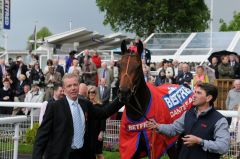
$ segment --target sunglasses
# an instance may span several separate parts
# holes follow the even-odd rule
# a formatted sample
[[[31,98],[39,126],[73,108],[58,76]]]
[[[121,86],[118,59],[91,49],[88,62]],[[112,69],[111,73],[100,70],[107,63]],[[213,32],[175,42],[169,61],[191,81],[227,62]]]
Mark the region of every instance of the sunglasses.
[[[92,91],[88,92],[88,94],[96,94],[96,92],[95,91]]]

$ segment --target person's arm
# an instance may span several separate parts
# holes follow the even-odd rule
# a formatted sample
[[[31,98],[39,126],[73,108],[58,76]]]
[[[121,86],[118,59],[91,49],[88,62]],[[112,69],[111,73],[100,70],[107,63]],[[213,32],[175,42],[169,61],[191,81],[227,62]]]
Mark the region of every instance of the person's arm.
[[[203,140],[203,145],[202,149],[205,151],[207,151],[220,154],[224,154],[228,152],[230,145],[230,134],[228,128],[229,128],[227,120],[223,116],[215,125],[214,136],[214,140]]]
[[[160,124],[157,129],[156,129],[158,133],[162,133],[167,135],[170,136],[174,136],[178,134],[182,134],[180,133],[184,132],[184,124],[185,116],[186,112],[184,112],[181,117],[174,121],[174,123],[170,124]]]
[[[186,112],[184,112],[181,117],[174,121],[174,123],[170,124],[160,124],[155,122],[155,120],[149,119],[152,120],[147,122],[147,127],[151,129],[156,129],[157,133],[166,134],[164,135],[170,136],[174,136],[182,133],[183,131],[184,133],[184,124],[185,116]]]
[[[103,140],[103,133],[106,129],[106,119],[102,119],[100,122],[100,132],[98,136],[98,140],[101,141]]]
[[[230,97],[230,90],[227,95],[226,101],[225,102],[227,111],[229,109]]]
[[[49,104],[48,104],[44,115],[42,123],[38,129],[35,141],[33,150],[32,159],[42,159],[42,157],[44,153],[46,147],[48,143],[50,135],[51,132],[52,134],[53,117],[53,105]]]
[[[120,102],[118,98],[114,99],[111,103],[104,104],[103,107],[95,107],[91,104],[89,102],[88,106],[91,112],[94,114],[95,118],[100,119],[105,119],[109,117],[115,113],[118,112],[119,109],[123,106],[125,105],[121,102]]]

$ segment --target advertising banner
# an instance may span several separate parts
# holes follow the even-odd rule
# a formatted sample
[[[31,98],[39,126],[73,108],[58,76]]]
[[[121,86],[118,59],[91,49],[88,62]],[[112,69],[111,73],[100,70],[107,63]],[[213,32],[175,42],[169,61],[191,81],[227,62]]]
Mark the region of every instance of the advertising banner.
[[[4,0],[3,9],[3,28],[6,29],[10,29],[10,19],[11,21],[10,16],[10,2],[12,1],[8,0]]]

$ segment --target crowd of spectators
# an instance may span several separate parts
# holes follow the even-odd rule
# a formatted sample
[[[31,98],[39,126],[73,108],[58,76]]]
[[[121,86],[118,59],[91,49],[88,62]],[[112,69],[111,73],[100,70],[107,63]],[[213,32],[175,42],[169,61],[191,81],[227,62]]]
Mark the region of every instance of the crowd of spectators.
[[[63,93],[61,84],[64,73],[72,73],[78,75],[80,84],[79,91],[79,98],[84,98],[92,101],[94,105],[99,106],[98,104],[106,104],[117,96],[119,81],[119,71],[116,61],[110,61],[110,63],[102,62],[98,53],[94,50],[85,50],[83,54],[77,57],[76,56],[77,52],[72,50],[69,54],[69,57],[66,62],[65,68],[58,63],[58,59],[48,59],[46,68],[40,68],[39,62],[37,56],[31,56],[29,61],[25,64],[21,56],[16,57],[16,59],[7,63],[2,59],[0,59],[0,86],[0,101],[33,102],[43,103],[45,101],[49,101],[56,100],[62,97]],[[207,83],[213,83],[214,79],[237,79],[234,83],[235,88],[230,91],[227,98],[226,105],[228,109],[233,110],[239,103],[239,98],[235,97],[240,95],[239,91],[240,85],[239,79],[240,77],[240,69],[239,58],[235,55],[225,55],[218,59],[218,57],[213,57],[208,65],[201,65],[194,63],[181,63],[176,60],[166,59],[159,63],[151,63],[151,53],[144,44],[145,49],[142,59],[142,67],[145,81],[157,86],[167,83],[183,85],[190,88],[194,88],[196,84]],[[32,110],[24,108],[0,107],[0,114],[27,115],[31,113],[38,116],[42,110]],[[105,128],[103,125],[103,129],[99,130],[99,135],[97,138],[101,139],[102,132]],[[155,71],[157,75],[152,75],[150,71]],[[99,154],[101,157],[101,150]],[[44,111],[41,117],[42,118]]]
[[[28,62],[28,65],[23,62],[23,58],[19,56],[8,64],[2,59],[0,59],[0,83],[0,101],[42,102],[48,100],[53,97],[53,91],[54,85],[62,83],[62,78],[65,73],[73,73],[79,75],[79,82],[88,85],[96,86],[100,93],[100,97],[103,97],[102,92],[106,93],[107,92],[101,90],[102,86],[108,90],[107,93],[108,99],[112,99],[116,97],[118,88],[118,76],[119,72],[116,61],[110,61],[110,63],[102,62],[98,53],[94,50],[85,50],[84,53],[76,58],[76,51],[72,51],[69,53],[69,57],[66,61],[65,69],[58,63],[58,59],[48,59],[47,64],[45,68],[40,68],[38,57],[32,56]],[[176,60],[166,59],[159,63],[151,63],[151,54],[144,44],[145,50],[142,59],[142,65],[145,81],[151,83],[156,86],[159,86],[166,83],[180,84],[190,88],[194,88],[194,86],[200,83],[213,83],[215,79],[239,79],[240,75],[240,68],[239,59],[235,54],[223,55],[220,59],[217,57],[213,57],[208,65],[200,65],[196,63],[181,63]],[[1,108],[0,113],[15,114],[25,114],[29,111],[22,110],[16,111],[17,109],[12,110],[12,108],[3,108],[8,110],[6,111]],[[151,75],[151,71],[156,71],[155,75]]]

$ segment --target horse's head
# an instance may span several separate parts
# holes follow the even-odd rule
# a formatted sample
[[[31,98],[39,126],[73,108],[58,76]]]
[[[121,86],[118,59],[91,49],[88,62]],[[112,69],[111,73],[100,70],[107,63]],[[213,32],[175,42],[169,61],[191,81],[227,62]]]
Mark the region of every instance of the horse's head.
[[[139,85],[139,84],[143,78],[144,80],[142,68],[141,55],[143,51],[143,45],[141,41],[140,41],[134,45],[136,46],[130,46],[127,50],[126,41],[124,40],[121,45],[122,58],[121,59],[119,62],[119,66],[120,70],[119,75],[120,80],[119,87],[119,94],[120,100],[124,102],[128,102],[129,101],[131,96],[136,93],[136,89]]]

